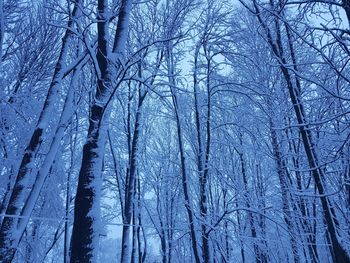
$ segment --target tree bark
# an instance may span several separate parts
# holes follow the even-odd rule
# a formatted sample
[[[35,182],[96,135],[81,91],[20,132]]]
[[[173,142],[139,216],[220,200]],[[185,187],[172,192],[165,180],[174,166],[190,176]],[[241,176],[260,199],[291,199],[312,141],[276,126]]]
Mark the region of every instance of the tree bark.
[[[97,59],[98,74],[96,91],[94,100],[91,107],[91,113],[87,138],[83,148],[83,156],[80,170],[75,203],[74,219],[71,242],[71,256],[70,260],[72,263],[81,262],[97,262],[100,230],[100,197],[102,174],[102,162],[104,154],[107,132],[107,125],[109,117],[108,102],[112,95],[111,74],[111,65],[109,60],[108,43],[109,38],[108,33],[108,0],[98,0],[98,21],[97,25],[98,43],[96,59]],[[115,42],[116,44],[112,51],[119,55],[123,54],[127,37],[129,18],[132,0],[122,0],[119,11]],[[120,73],[121,69],[118,65],[115,72]]]
[[[55,108],[55,103],[58,97],[57,95],[59,91],[60,84],[66,73],[66,69],[64,69],[64,65],[67,58],[67,54],[73,38],[73,33],[68,29],[62,39],[62,46],[51,83],[47,93],[44,105],[29,143],[26,148],[19,167],[14,186],[13,187],[5,213],[14,217],[4,217],[0,230],[0,261],[5,263],[7,262],[11,262],[15,254],[20,239],[23,234],[24,229],[17,229],[17,225],[19,220],[16,216],[20,215],[25,204],[28,195],[32,189],[33,185],[32,181],[33,173],[33,168],[31,167],[35,162],[36,156],[41,145],[46,128],[48,127],[49,121]],[[79,0],[75,2],[73,11],[68,23],[67,27],[73,27],[75,18],[79,12],[79,7],[80,2]]]

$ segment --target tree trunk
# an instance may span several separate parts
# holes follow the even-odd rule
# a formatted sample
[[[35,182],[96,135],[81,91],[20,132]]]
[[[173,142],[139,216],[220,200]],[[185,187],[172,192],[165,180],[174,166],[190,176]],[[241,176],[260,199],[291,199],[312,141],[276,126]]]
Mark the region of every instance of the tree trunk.
[[[20,238],[23,234],[25,226],[17,229],[19,219],[15,216],[19,216],[22,212],[23,207],[29,202],[26,200],[28,195],[33,195],[33,190],[35,190],[33,186],[33,170],[30,166],[34,165],[36,156],[41,145],[44,133],[48,125],[53,112],[55,109],[55,104],[61,81],[67,72],[64,66],[71,43],[74,34],[68,29],[62,39],[62,46],[51,83],[47,93],[44,105],[29,143],[22,158],[21,162],[12,192],[5,213],[15,217],[4,217],[0,230],[0,261],[5,263],[7,262],[11,262],[15,254]],[[71,18],[69,19],[67,27],[73,27],[74,19],[79,13],[79,1],[76,1],[74,7]],[[28,222],[29,218],[21,220],[23,222]],[[30,209],[28,217],[29,216],[32,209]],[[47,165],[44,161],[43,166]],[[33,207],[34,203],[30,206]]]
[[[178,104],[177,97],[174,90],[175,84],[176,86],[174,75],[174,68],[172,48],[171,42],[167,48],[167,65],[170,85],[170,89],[172,97],[172,101],[174,106],[174,111],[176,120],[176,124],[178,144],[180,156],[180,163],[182,179],[182,186],[184,194],[185,203],[185,207],[187,212],[188,220],[190,231],[190,235],[193,253],[196,263],[201,263],[196,235],[195,231],[194,220],[194,215],[193,210],[191,205],[191,201],[189,193],[188,179],[185,158],[184,147],[183,142],[183,138],[179,113],[179,108]]]
[[[134,201],[136,194],[136,181],[139,181],[136,177],[137,167],[137,159],[138,143],[140,138],[141,120],[141,116],[143,103],[148,93],[148,91],[141,92],[142,85],[140,83],[138,93],[138,103],[136,111],[135,121],[134,126],[134,131],[131,137],[130,122],[130,105],[131,101],[130,90],[130,86],[129,89],[128,114],[127,118],[128,128],[127,135],[128,133],[128,141],[129,163],[127,170],[126,177],[125,196],[124,200],[123,221],[122,244],[121,263],[130,263],[130,258],[137,253],[133,250],[133,255],[130,255],[130,233],[131,221],[135,224],[135,220],[138,218],[135,214],[133,217],[133,211]],[[150,85],[151,87],[155,79],[155,75],[159,68],[162,58],[159,58],[156,65],[155,73],[152,77],[150,81]],[[140,80],[142,77],[142,68],[140,63],[139,65],[138,72]]]
[[[135,195],[135,191],[136,187],[135,185],[136,181],[137,163],[137,159],[138,143],[140,135],[141,115],[142,105],[147,93],[141,94],[140,91],[138,105],[135,118],[135,124],[131,147],[129,167],[129,173],[127,174],[124,209],[124,217],[122,237],[122,247],[121,262],[125,263],[130,261],[130,234],[131,224],[133,216],[133,202]]]
[[[200,119],[200,112],[198,98],[199,89],[198,88],[198,79],[197,75],[198,65],[198,57],[200,45],[199,47],[197,44],[195,52],[194,71],[193,75],[194,85],[194,96],[195,116],[195,120],[197,135],[197,165],[199,177],[200,195],[199,205],[201,217],[202,256],[204,263],[210,263],[209,235],[206,224],[208,210],[207,207],[207,193],[206,188],[208,177],[209,168],[208,167],[210,144],[210,116],[211,112],[210,101],[210,62],[208,59],[207,70],[207,112],[206,143],[206,147],[204,151],[202,140],[202,127]]]
[[[263,28],[267,36],[267,40],[274,54],[278,59],[278,63],[283,76],[286,82],[288,91],[299,126],[299,129],[310,170],[314,180],[317,190],[320,195],[320,199],[323,210],[327,231],[330,237],[331,243],[331,253],[336,263],[337,262],[350,262],[350,260],[345,250],[341,245],[338,239],[336,229],[336,223],[337,221],[333,210],[329,203],[329,199],[326,195],[322,180],[324,177],[324,172],[320,166],[312,140],[312,136],[310,131],[303,106],[300,97],[300,91],[301,85],[297,75],[295,78],[296,86],[294,86],[291,75],[288,68],[284,65],[288,64],[284,56],[284,53],[279,22],[275,18],[275,24],[277,37],[276,41],[274,41],[270,30],[261,17],[260,12],[256,0],[254,0],[254,7],[260,24]],[[297,70],[293,47],[288,26],[286,26],[288,40],[288,44],[291,54],[294,70]]]
[[[257,263],[265,263],[267,262],[267,258],[263,251],[261,250],[260,246],[256,242],[257,237],[257,233],[253,215],[252,212],[248,211],[248,222],[250,227],[251,235],[252,239],[253,237],[253,246],[255,255],[255,259]],[[248,193],[248,181],[247,177],[245,161],[244,160],[243,153],[238,151],[240,163],[244,187],[244,196],[247,208],[250,208],[251,206]],[[243,142],[241,137],[240,140],[241,146],[243,146]]]
[[[280,149],[278,141],[276,132],[273,128],[273,124],[271,118],[270,120],[271,143],[276,164],[278,177],[279,179],[281,189],[282,201],[282,207],[284,220],[287,226],[290,237],[292,252],[294,258],[294,262],[297,263],[301,262],[298,250],[298,246],[295,239],[298,235],[294,231],[294,226],[291,213],[289,197],[290,193],[287,180],[287,176],[285,168],[286,166],[284,159],[283,161],[282,153]]]
[[[83,156],[80,170],[75,203],[74,219],[71,242],[71,263],[84,262],[97,262],[100,228],[100,197],[102,174],[102,162],[104,153],[107,131],[107,125],[109,117],[108,103],[112,93],[110,65],[108,47],[108,1],[106,0],[98,0],[98,21],[97,26],[98,42],[97,53],[96,57],[99,70],[95,98],[92,104],[87,139],[83,148]],[[112,52],[119,55],[123,54],[127,37],[129,18],[132,0],[123,0],[119,10],[118,23],[116,31],[115,46]],[[119,73],[121,68],[117,66],[116,72]]]

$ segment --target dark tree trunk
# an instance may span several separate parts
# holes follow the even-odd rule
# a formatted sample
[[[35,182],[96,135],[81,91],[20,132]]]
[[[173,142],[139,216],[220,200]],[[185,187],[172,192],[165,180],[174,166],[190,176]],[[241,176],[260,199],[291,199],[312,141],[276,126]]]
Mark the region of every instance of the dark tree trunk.
[[[202,127],[200,119],[200,109],[198,98],[198,92],[199,94],[197,75],[198,62],[199,46],[197,46],[195,52],[194,72],[193,76],[194,84],[194,93],[195,119],[197,135],[197,163],[199,178],[200,197],[199,204],[200,212],[202,219],[201,225],[202,247],[202,257],[204,263],[210,263],[209,233],[206,224],[208,210],[207,205],[207,192],[206,188],[208,177],[209,171],[208,164],[209,160],[210,142],[210,116],[211,112],[210,95],[210,60],[208,60],[207,69],[207,104],[206,141],[206,145],[205,150],[202,141]]]
[[[106,134],[106,125],[105,118],[109,116],[105,115],[106,106],[105,102],[109,95],[110,84],[109,63],[107,56],[108,43],[107,42],[107,24],[105,20],[105,13],[107,9],[107,1],[103,0],[98,0],[98,21],[97,25],[98,41],[97,54],[96,56],[100,74],[97,80],[97,85],[95,99],[91,108],[87,139],[83,148],[83,154],[78,183],[75,201],[74,220],[71,241],[71,255],[70,260],[72,263],[85,262],[87,263],[96,261],[96,253],[98,245],[99,235],[99,199],[101,183],[102,161],[104,153]]]
[[[92,262],[96,261],[94,252],[98,243],[99,233],[99,228],[98,224],[99,220],[99,216],[98,212],[99,208],[99,190],[101,182],[102,161],[104,142],[104,138],[106,134],[105,128],[101,128],[101,122],[103,118],[104,108],[97,105],[93,105],[91,113],[91,118],[89,122],[89,128],[87,140],[83,148],[83,157],[79,175],[78,186],[75,201],[74,219],[71,243],[71,257],[70,261],[75,263],[82,262]]]
[[[97,84],[94,102],[92,102],[87,139],[83,148],[83,156],[80,170],[76,197],[75,202],[74,220],[72,233],[71,250],[71,263],[80,262],[97,262],[97,256],[100,231],[99,220],[100,222],[100,195],[102,175],[102,163],[107,133],[107,126],[109,115],[108,104],[112,96],[111,71],[110,73],[111,64],[108,57],[108,51],[109,47],[108,38],[108,30],[109,22],[107,17],[109,12],[107,0],[98,0],[97,25],[97,53],[96,58],[99,71],[97,75]],[[129,16],[132,0],[122,0],[118,15],[118,23],[116,31],[115,43],[112,52],[121,55],[124,53],[129,21]],[[117,74],[121,72],[121,68],[117,65],[116,70]]]
[[[13,187],[5,213],[6,214],[16,216],[20,215],[25,202],[34,181],[32,171],[31,165],[33,165],[39,149],[43,140],[43,136],[48,125],[57,99],[61,80],[63,79],[66,73],[64,69],[64,64],[67,58],[67,54],[72,40],[73,34],[71,30],[66,30],[65,34],[62,39],[62,47],[55,67],[54,74],[47,93],[43,107],[31,138],[26,148],[19,167],[14,186]],[[4,217],[0,230],[0,262],[7,263],[13,260],[20,238],[23,234],[23,232],[17,232],[18,217]],[[72,13],[67,25],[68,28],[73,27],[75,17],[79,10],[78,6],[81,2],[78,0],[75,3]]]

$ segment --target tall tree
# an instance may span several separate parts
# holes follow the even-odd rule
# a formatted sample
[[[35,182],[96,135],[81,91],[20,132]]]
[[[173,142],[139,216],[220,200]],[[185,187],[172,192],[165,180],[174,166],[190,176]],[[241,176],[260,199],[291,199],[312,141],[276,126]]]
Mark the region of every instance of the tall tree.
[[[24,232],[24,228],[17,229],[18,220],[18,216],[22,214],[22,210],[30,192],[32,191],[33,183],[32,177],[35,177],[35,164],[38,160],[38,151],[43,141],[43,137],[48,126],[55,108],[55,104],[58,98],[59,88],[64,77],[75,67],[76,63],[69,67],[66,66],[68,58],[67,54],[74,38],[74,34],[70,29],[74,27],[74,20],[78,13],[80,1],[77,1],[74,6],[72,14],[69,18],[66,31],[62,39],[62,45],[50,85],[48,89],[44,104],[37,122],[28,144],[25,149],[11,193],[5,212],[7,216],[3,219],[0,230],[0,261],[7,262],[11,262],[15,254],[18,243]]]
[[[340,262],[348,262],[349,258],[346,251],[342,246],[338,238],[337,231],[337,219],[329,199],[325,194],[324,180],[325,176],[324,171],[320,166],[313,140],[308,123],[303,103],[300,96],[301,90],[301,83],[298,76],[294,76],[286,65],[288,62],[285,56],[285,49],[282,40],[280,20],[275,19],[275,38],[271,30],[263,19],[261,9],[257,1],[253,1],[253,9],[261,26],[264,30],[269,44],[275,56],[277,57],[279,66],[284,77],[293,106],[298,123],[300,126],[299,130],[307,159],[316,186],[319,193],[328,232],[330,236],[332,246],[331,251],[334,260]],[[292,62],[294,72],[297,72],[297,62],[289,28],[287,26],[286,30],[288,51],[291,57],[291,64]],[[271,7],[272,9],[281,7],[281,3],[276,4],[271,0]]]
[[[125,0],[121,1],[118,13],[118,21],[112,50],[110,52],[111,39],[109,35],[109,30],[110,12],[107,0],[99,0],[97,7],[97,52],[94,66],[96,70],[97,85],[93,101],[90,107],[90,117],[87,138],[83,148],[82,160],[75,200],[74,221],[72,233],[71,250],[71,262],[96,262],[99,245],[99,238],[101,229],[100,222],[100,196],[102,177],[102,163],[106,141],[108,122],[110,114],[110,101],[112,100],[114,93],[121,81],[121,77],[124,73],[123,66],[123,56],[125,50],[128,33],[129,18],[132,6],[132,0]],[[113,85],[113,80],[118,83]]]

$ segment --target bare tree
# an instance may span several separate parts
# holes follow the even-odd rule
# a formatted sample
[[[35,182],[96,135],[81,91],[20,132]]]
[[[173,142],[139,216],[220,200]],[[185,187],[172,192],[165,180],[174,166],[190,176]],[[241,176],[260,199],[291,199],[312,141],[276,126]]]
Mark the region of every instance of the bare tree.
[[[300,126],[299,130],[307,158],[315,184],[319,193],[325,219],[332,246],[331,250],[334,261],[345,262],[349,261],[349,257],[337,237],[337,219],[329,199],[325,194],[325,190],[323,181],[325,176],[324,171],[320,166],[313,140],[312,135],[308,126],[307,117],[300,97],[301,89],[301,85],[299,77],[292,74],[298,70],[292,39],[290,31],[286,26],[286,38],[288,50],[291,57],[291,62],[294,66],[292,72],[286,65],[288,62],[285,56],[286,51],[283,44],[280,21],[276,19],[274,21],[274,32],[269,27],[263,19],[262,14],[262,10],[257,1],[253,1],[253,11],[256,16],[266,35],[267,41],[273,53],[276,57],[281,71],[285,79],[288,90],[293,106],[298,123]],[[271,8],[277,8],[281,6],[279,2],[276,6],[274,2],[271,2]]]
[[[41,145],[45,131],[49,124],[49,121],[52,116],[57,98],[58,98],[57,94],[62,80],[76,65],[70,68],[65,66],[67,59],[67,54],[73,40],[74,35],[70,29],[68,29],[65,34],[62,40],[62,47],[56,64],[54,73],[46,97],[44,105],[29,143],[26,147],[18,171],[5,213],[10,216],[3,219],[0,231],[0,260],[4,262],[10,262],[14,257],[19,240],[23,234],[24,228],[17,229],[18,220],[17,216],[21,215],[24,205],[32,187],[33,166],[35,166],[38,151]],[[79,0],[75,4],[72,15],[68,21],[68,28],[74,27],[74,18],[78,12]]]
[[[90,106],[90,115],[88,132],[86,141],[83,148],[83,154],[75,200],[74,221],[72,233],[71,250],[71,262],[96,262],[100,233],[101,229],[100,222],[100,196],[102,177],[102,163],[106,141],[108,123],[110,112],[109,106],[111,100],[124,72],[122,64],[128,32],[129,17],[132,5],[132,0],[128,0],[122,1],[118,13],[118,22],[115,34],[113,47],[112,51],[109,51],[110,41],[109,32],[109,10],[108,1],[104,0],[99,0],[97,7],[97,53],[94,59],[94,66],[96,70],[97,84],[93,102]],[[116,79],[117,83],[114,88],[112,79]],[[115,55],[111,57],[111,52]]]

